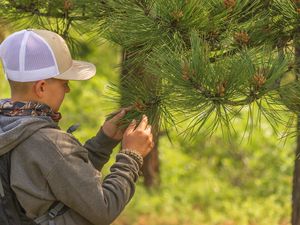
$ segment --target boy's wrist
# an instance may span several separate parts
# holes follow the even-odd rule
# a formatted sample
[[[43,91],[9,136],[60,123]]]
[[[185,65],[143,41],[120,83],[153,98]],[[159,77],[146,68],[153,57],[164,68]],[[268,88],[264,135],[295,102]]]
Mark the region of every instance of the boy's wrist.
[[[142,167],[143,163],[143,158],[141,154],[135,150],[131,149],[130,149],[124,148],[126,149],[123,149],[119,152],[125,154],[131,157],[132,158],[138,163],[140,169]]]

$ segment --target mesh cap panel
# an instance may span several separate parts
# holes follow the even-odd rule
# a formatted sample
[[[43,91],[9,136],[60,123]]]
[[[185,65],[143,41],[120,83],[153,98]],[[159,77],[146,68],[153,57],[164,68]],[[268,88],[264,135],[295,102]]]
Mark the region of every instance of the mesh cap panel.
[[[63,38],[57,34],[53,32],[45,30],[35,30],[29,29],[17,32],[7,37],[0,45],[0,59],[3,63],[4,71],[7,79],[19,82],[29,82],[52,78],[55,78],[65,80],[86,80],[95,75],[96,69],[93,64],[86,62],[73,60],[70,53],[67,45]]]
[[[38,37],[32,32],[29,37],[25,46],[25,67],[24,65],[25,71],[37,70],[49,67],[51,67],[55,66],[55,62],[50,49],[49,48],[42,39]]]
[[[15,34],[14,37],[6,42],[3,43],[3,47],[2,51],[3,56],[2,56],[7,69],[16,71],[20,70],[20,61],[19,61],[21,45],[24,35],[24,33],[18,33],[20,34]],[[9,52],[8,50],[9,48]]]

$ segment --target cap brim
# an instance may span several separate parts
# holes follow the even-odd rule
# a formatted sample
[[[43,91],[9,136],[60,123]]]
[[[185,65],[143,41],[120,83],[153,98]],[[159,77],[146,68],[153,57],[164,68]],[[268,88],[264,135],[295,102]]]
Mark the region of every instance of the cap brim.
[[[87,80],[93,77],[96,73],[96,68],[94,64],[82,61],[74,60],[73,61],[72,67],[63,73],[60,74],[52,78],[54,78],[64,80]]]

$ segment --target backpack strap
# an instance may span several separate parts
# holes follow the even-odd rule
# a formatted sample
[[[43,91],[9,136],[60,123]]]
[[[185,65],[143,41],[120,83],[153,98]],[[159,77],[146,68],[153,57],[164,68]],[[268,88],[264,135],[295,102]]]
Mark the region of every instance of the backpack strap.
[[[55,225],[54,218],[55,218],[60,215],[61,215],[66,212],[69,208],[62,203],[61,202],[57,202],[54,206],[50,208],[50,210],[43,215],[35,219],[34,222],[39,225],[40,224],[45,223],[43,222],[49,221],[48,225]]]
[[[4,188],[2,182],[1,175],[0,178],[0,196],[3,197],[5,196]]]

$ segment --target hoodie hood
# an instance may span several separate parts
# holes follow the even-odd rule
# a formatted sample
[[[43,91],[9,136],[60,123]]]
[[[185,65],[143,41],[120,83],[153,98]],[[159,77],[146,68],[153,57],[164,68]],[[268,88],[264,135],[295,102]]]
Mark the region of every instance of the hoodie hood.
[[[57,124],[50,117],[44,116],[15,116],[13,117],[0,115],[0,156],[1,156],[13,149],[22,142],[30,136],[37,131],[42,128],[58,128]]]

